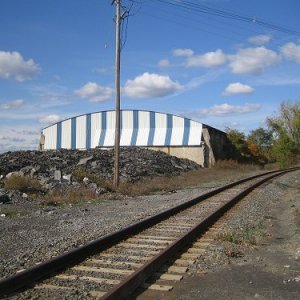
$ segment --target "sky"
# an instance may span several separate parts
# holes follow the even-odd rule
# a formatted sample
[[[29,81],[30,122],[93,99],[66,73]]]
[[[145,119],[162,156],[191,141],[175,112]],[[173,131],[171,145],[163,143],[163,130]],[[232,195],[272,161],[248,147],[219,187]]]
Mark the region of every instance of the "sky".
[[[266,118],[277,114],[282,101],[300,101],[300,0],[253,0],[249,1],[229,0],[122,0],[123,9],[121,67],[121,109],[139,109],[170,113],[190,118],[219,129],[233,128],[248,134],[252,130],[266,126]],[[0,152],[30,149],[37,149],[41,129],[60,120],[85,113],[114,109],[115,19],[115,7],[110,0],[1,0],[0,21]]]

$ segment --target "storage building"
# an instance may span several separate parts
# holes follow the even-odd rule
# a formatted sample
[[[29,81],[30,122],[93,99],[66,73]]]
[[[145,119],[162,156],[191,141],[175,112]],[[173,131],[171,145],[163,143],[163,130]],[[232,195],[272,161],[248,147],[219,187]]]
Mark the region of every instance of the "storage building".
[[[213,164],[216,159],[225,158],[224,153],[226,141],[226,134],[223,132],[188,118],[178,116],[166,113],[136,110],[122,110],[120,114],[120,147],[133,146],[144,147],[155,150],[160,150],[172,155],[182,158],[187,158],[192,160],[203,166],[209,166]],[[108,149],[114,146],[115,111],[102,111],[77,116],[58,122],[47,127],[42,130],[44,142],[43,150],[58,149],[87,149],[99,147]]]

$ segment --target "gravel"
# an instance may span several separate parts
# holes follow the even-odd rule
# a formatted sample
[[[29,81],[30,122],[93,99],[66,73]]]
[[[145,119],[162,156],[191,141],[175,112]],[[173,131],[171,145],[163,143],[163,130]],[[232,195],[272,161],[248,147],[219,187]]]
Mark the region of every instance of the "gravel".
[[[193,198],[199,194],[212,189],[210,188],[203,188],[201,189],[193,189],[162,195],[143,196],[134,198],[126,197],[121,197],[121,199],[114,199],[117,195],[110,194],[112,199],[108,200],[98,200],[83,202],[76,204],[68,204],[61,206],[41,206],[38,201],[35,202],[21,197],[16,201],[0,205],[0,214],[6,215],[0,218],[0,250],[1,254],[0,267],[0,278],[14,273],[18,270],[29,267],[38,262],[41,262],[92,240],[113,232],[125,226]]]
[[[225,178],[223,182],[211,182],[208,188],[189,189],[168,194],[129,198],[114,199],[115,195],[111,195],[110,199],[104,200],[98,200],[76,204],[60,206],[41,206],[39,202],[34,202],[22,197],[12,202],[0,204],[0,251],[1,255],[0,266],[0,278],[13,274],[18,270],[26,268],[76,247],[94,239],[115,231],[125,226],[188,200],[215,187],[226,183]],[[233,230],[268,220],[268,213],[270,206],[274,205],[290,185],[299,179],[300,170],[273,180],[271,184],[264,185],[256,192],[243,201],[241,207],[227,223],[226,228]],[[209,248],[206,255],[200,259],[194,266],[195,269],[208,270],[213,270],[223,264],[228,264],[230,259],[241,260],[245,258],[228,258],[224,252],[224,243],[217,240]]]
[[[289,188],[293,187],[299,181],[300,171],[296,171],[279,177],[274,179],[269,183],[263,185],[255,191],[242,200],[238,207],[234,208],[233,213],[228,220],[223,223],[222,231],[224,232],[239,233],[237,232],[244,233],[247,228],[259,227],[257,235],[261,232],[267,233],[267,229],[272,218],[270,212],[280,201],[284,196]],[[191,267],[194,269],[212,272],[218,270],[221,265],[227,265],[232,263],[239,264],[245,263],[253,253],[252,252],[256,245],[242,243],[238,244],[223,240],[217,235],[214,240],[209,246],[204,256],[202,256],[198,259],[196,264]],[[229,249],[233,251],[233,256],[231,257],[226,254],[226,249]],[[256,244],[260,244],[259,236]]]

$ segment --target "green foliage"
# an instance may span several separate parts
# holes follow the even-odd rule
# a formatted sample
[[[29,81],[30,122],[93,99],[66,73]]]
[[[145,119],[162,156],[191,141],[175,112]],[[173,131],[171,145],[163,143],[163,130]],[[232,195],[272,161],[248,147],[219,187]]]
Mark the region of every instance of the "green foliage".
[[[260,128],[251,131],[247,138],[247,140],[252,142],[255,143],[260,150],[270,149],[273,143],[273,139],[272,132],[261,127],[258,127]]]
[[[4,185],[5,188],[8,189],[13,190],[17,190],[23,192],[35,192],[40,190],[41,188],[39,181],[28,176],[22,176],[14,175],[9,178],[5,180]]]
[[[298,156],[300,152],[300,101],[296,102],[283,102],[280,107],[280,112],[279,116],[267,119],[267,123],[275,138],[274,144],[272,149],[272,153],[276,160],[280,165],[282,167],[286,167],[296,162]]]
[[[295,141],[292,140],[289,136],[285,134],[281,134],[274,144],[273,149],[273,153],[276,160],[282,168],[287,167],[292,164],[293,164],[299,151],[299,149]]]
[[[248,147],[245,135],[241,132],[237,130],[228,128],[226,128],[227,137],[228,137],[234,148],[233,153],[231,153],[231,157],[239,161],[245,161],[249,160],[250,156],[251,156]]]

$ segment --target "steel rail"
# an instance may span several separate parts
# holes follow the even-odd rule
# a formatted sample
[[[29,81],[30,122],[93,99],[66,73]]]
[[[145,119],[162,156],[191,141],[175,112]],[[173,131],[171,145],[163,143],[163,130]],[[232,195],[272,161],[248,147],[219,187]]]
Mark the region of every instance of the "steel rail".
[[[145,264],[116,286],[98,300],[115,300],[124,299],[133,292],[147,280],[151,275],[159,270],[167,261],[171,259],[200,235],[203,233],[225,213],[243,198],[256,188],[266,182],[273,178],[291,171],[292,170],[286,170],[279,173],[273,174],[266,178],[265,178],[246,188],[204,219],[203,221],[196,225],[185,234],[179,238]]]
[[[61,255],[55,257],[43,263],[31,267],[23,271],[0,280],[0,296],[9,295],[17,291],[26,287],[32,287],[36,282],[50,277],[57,273],[77,264],[87,258],[87,257],[100,252],[116,244],[123,239],[139,232],[154,225],[163,220],[175,214],[217,194],[225,190],[240,184],[266,175],[273,174],[272,178],[282,174],[300,169],[300,168],[289,168],[291,169],[270,171],[239,180],[215,189],[209,192],[174,207],[166,210],[158,214],[147,218],[143,220],[132,224],[125,228],[97,239],[77,248],[71,250]],[[147,270],[146,275],[153,266],[149,267],[147,262],[145,270]],[[138,282],[142,282],[146,279],[142,275],[141,278]],[[162,256],[166,255],[167,249],[163,251]],[[134,273],[130,276],[129,276],[127,281],[131,282],[130,280]],[[177,249],[178,246],[174,245],[171,249]],[[163,261],[163,258],[158,258],[158,261]],[[110,293],[109,291],[106,296],[109,297]],[[134,283],[134,289],[137,287]],[[113,299],[111,298],[102,298],[105,299]],[[266,181],[264,178],[262,183]]]

